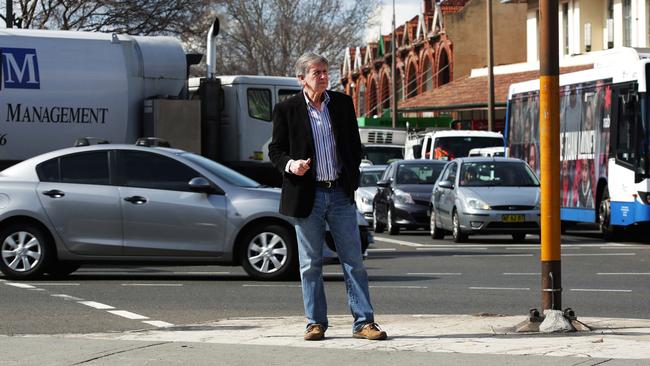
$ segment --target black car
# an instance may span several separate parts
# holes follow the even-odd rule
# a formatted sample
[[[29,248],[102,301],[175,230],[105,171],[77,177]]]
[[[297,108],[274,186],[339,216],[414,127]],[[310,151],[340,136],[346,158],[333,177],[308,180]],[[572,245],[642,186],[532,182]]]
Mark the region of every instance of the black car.
[[[447,161],[414,159],[412,160],[402,160],[391,163],[377,183],[377,192],[374,199],[373,214],[373,227],[375,232],[379,233],[387,229],[390,235],[395,235],[399,233],[400,228],[414,229],[419,228],[427,228],[429,224],[428,210],[432,189],[434,184]]]

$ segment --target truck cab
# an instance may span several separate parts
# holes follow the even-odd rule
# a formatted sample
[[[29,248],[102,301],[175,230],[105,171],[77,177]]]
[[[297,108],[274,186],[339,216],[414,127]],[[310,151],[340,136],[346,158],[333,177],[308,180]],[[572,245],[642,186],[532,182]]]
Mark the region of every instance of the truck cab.
[[[472,149],[494,147],[504,147],[504,139],[502,133],[487,131],[461,130],[438,130],[440,131],[427,132],[421,135],[410,136],[409,141],[406,142],[407,158],[414,158],[444,160],[452,160],[459,157],[467,157]]]

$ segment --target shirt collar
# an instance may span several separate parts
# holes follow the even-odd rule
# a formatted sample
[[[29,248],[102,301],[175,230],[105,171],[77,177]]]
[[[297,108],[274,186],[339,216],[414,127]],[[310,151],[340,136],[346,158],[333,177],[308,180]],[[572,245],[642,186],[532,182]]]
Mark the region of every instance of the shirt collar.
[[[330,98],[327,91],[326,91],[322,94],[324,95],[322,103],[326,105],[329,103],[330,99]],[[306,104],[311,107],[315,107],[312,103],[303,89],[303,95],[305,99]]]

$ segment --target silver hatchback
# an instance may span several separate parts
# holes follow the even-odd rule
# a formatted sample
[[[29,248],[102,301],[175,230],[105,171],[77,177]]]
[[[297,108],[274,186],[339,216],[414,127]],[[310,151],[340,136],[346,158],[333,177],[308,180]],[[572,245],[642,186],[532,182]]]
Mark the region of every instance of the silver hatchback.
[[[447,232],[451,232],[455,242],[465,241],[470,234],[511,234],[516,242],[525,239],[526,234],[538,234],[540,229],[540,192],[539,181],[532,169],[522,160],[511,158],[460,158],[449,163],[441,174],[434,186],[431,198],[430,215],[430,232],[433,239],[442,239]]]
[[[29,159],[0,172],[0,270],[10,279],[29,279],[43,274],[64,275],[74,272],[82,263],[97,262],[241,265],[252,278],[271,280],[296,277],[298,272],[296,238],[291,219],[278,213],[280,189],[262,187],[256,182],[222,165],[198,155],[180,150],[158,147],[104,144],[58,150]]]

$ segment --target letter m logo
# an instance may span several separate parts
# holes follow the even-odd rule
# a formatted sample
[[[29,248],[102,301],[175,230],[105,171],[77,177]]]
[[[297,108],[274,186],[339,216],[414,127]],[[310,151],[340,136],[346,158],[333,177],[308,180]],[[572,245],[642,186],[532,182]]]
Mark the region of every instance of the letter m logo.
[[[40,80],[37,56],[35,49],[21,48],[0,48],[0,76],[1,82],[0,87],[4,88],[23,89],[40,89]]]

